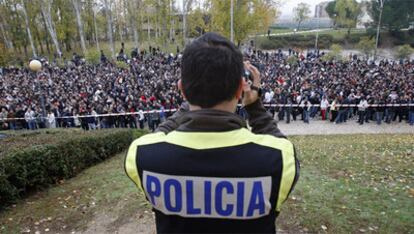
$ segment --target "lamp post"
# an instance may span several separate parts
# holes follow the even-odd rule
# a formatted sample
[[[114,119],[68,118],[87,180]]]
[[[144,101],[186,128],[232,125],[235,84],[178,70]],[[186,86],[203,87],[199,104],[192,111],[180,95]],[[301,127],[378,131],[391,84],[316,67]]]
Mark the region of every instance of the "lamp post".
[[[374,60],[376,60],[377,55],[377,51],[379,39],[380,28],[382,15],[383,10],[384,2],[383,0],[379,0],[380,2],[380,11],[378,23],[377,27],[376,42],[375,50],[374,55]]]
[[[316,7],[315,11],[316,9],[317,24],[317,28],[315,42],[315,50],[319,49],[318,48],[318,44],[319,30],[320,25],[319,24],[319,7]]]
[[[33,72],[32,75],[34,79],[38,79],[37,74],[38,76],[38,72],[42,69],[42,65],[40,61],[35,59],[31,61],[30,60],[29,67],[32,72]],[[40,99],[42,111],[42,120],[43,122],[46,116],[45,107],[43,89],[42,91],[42,86],[39,82],[38,87],[38,88],[40,95]]]
[[[235,43],[234,42],[234,24],[233,20],[234,16],[234,2],[235,1],[231,0],[230,13],[230,24],[231,24],[230,26],[231,30],[230,34],[231,42]]]

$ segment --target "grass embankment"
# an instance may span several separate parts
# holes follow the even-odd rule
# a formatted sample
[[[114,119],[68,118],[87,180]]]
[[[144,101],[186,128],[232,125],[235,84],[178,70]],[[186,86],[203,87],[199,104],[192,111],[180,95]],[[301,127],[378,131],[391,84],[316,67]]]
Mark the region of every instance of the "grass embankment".
[[[364,232],[379,233],[408,233],[414,230],[414,217],[412,212],[414,205],[413,182],[414,174],[412,170],[414,163],[414,135],[363,135],[333,136],[296,136],[290,138],[296,145],[299,157],[302,165],[300,181],[291,197],[284,206],[277,223],[278,230],[285,230],[296,233],[303,232],[352,233]],[[0,214],[0,232],[9,233],[17,233],[30,230],[33,234],[36,230],[43,231],[66,233],[74,231],[85,231],[93,233],[113,233],[117,230],[121,233],[149,232],[153,230],[152,217],[150,209],[143,196],[125,175],[123,169],[124,154],[120,154],[83,172],[75,178],[64,181],[62,185],[56,186],[20,202],[6,211]]]

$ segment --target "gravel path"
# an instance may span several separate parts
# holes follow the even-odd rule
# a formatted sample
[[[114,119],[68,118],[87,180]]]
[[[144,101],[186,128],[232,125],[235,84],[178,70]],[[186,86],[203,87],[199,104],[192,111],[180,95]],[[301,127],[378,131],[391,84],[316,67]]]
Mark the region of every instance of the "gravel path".
[[[311,120],[309,124],[306,124],[302,121],[298,120],[296,121],[292,121],[289,125],[284,122],[279,122],[278,126],[282,132],[286,135],[321,135],[344,134],[402,134],[400,133],[409,134],[414,134],[414,127],[404,122],[400,123],[396,122],[390,124],[382,123],[380,126],[373,122],[367,124],[359,125],[355,120],[351,120],[345,123],[339,124],[334,124],[328,121],[315,120]]]

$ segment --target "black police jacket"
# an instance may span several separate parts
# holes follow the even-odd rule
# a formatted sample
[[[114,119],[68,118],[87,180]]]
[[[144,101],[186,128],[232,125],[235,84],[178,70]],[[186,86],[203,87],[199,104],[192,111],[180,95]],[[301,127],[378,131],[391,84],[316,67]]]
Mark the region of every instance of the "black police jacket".
[[[298,178],[299,172],[299,163],[295,156],[294,145],[280,133],[274,120],[265,110],[261,101],[246,106],[252,131],[247,129],[244,120],[232,113],[208,109],[189,111],[182,109],[174,115],[159,128],[157,133],[146,135],[134,141],[129,148],[125,162],[126,173],[145,194],[155,213],[157,233],[276,233],[275,220],[283,203],[287,198]]]

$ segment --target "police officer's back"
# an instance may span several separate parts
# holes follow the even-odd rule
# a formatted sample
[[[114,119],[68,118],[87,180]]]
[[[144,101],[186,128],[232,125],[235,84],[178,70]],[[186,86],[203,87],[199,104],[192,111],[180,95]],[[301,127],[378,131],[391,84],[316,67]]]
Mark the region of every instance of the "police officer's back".
[[[157,133],[146,135],[134,141],[131,145],[125,161],[125,167],[128,175],[145,194],[155,211],[157,231],[162,233],[169,232],[230,232],[234,233],[245,232],[275,232],[275,219],[298,177],[299,164],[295,157],[294,147],[279,131],[274,120],[265,110],[259,98],[260,75],[256,68],[248,63],[243,64],[242,55],[232,43],[217,34],[207,33],[196,40],[185,49],[182,59],[182,78],[177,85],[190,106],[183,105],[181,109],[160,126]],[[249,116],[248,120],[252,131],[247,130],[245,121],[234,113],[239,100],[243,97],[242,102]],[[253,81],[251,87],[242,77],[244,67],[252,73]]]

